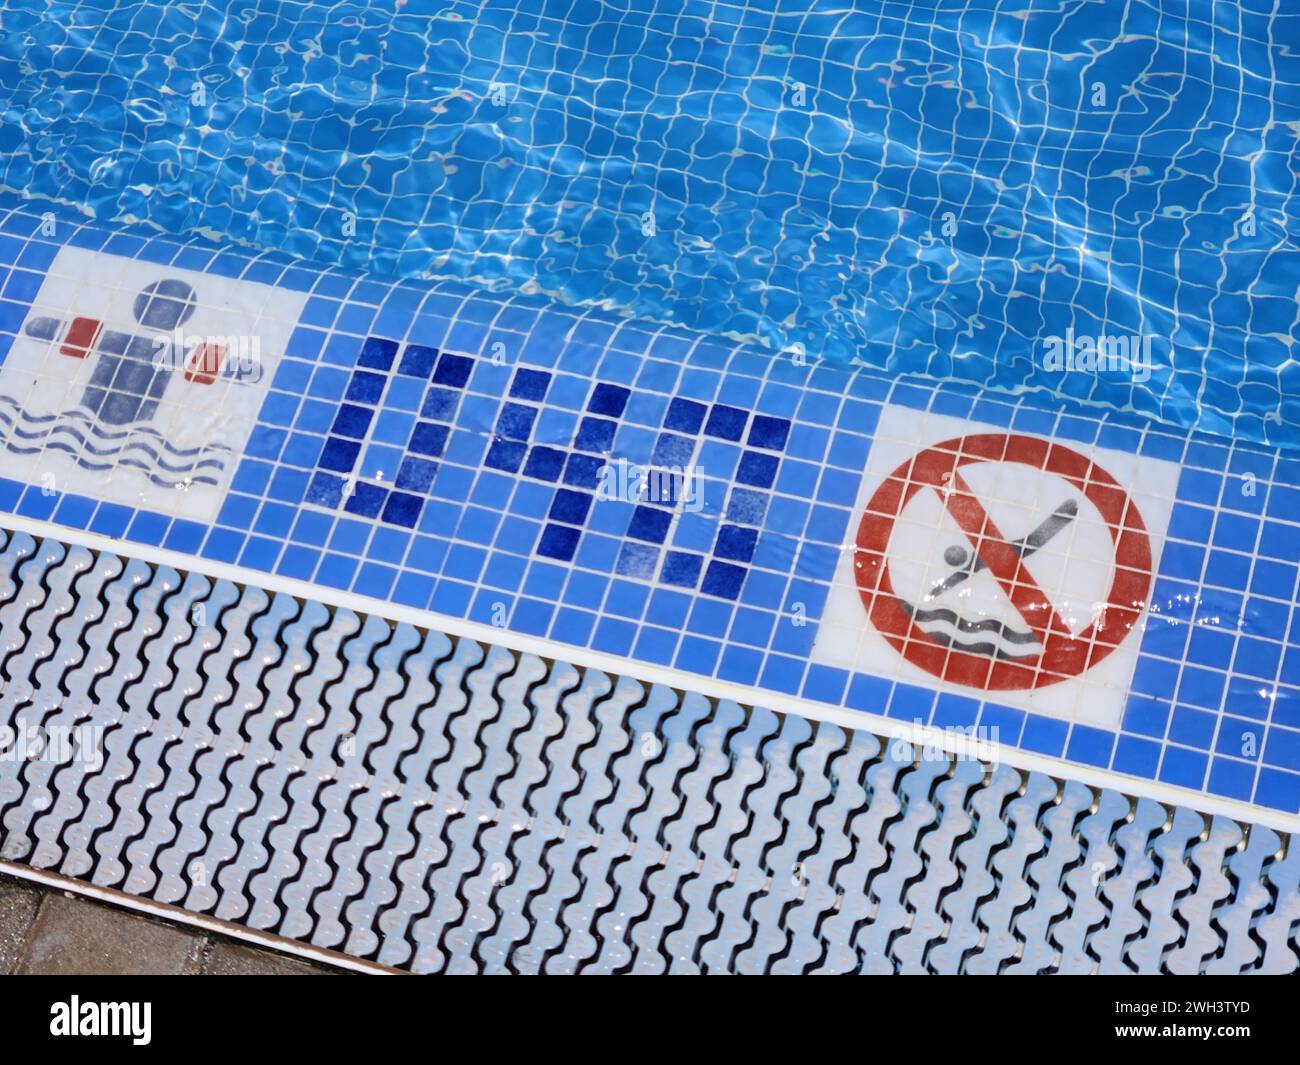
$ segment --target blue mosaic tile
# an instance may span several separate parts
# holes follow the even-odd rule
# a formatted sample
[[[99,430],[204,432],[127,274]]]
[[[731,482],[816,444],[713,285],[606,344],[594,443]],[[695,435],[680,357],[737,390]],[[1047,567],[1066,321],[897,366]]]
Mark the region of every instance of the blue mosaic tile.
[[[277,286],[298,302],[231,465],[204,513],[182,484],[114,494],[113,479],[70,465],[56,492],[43,491],[38,475],[18,466],[0,484],[0,509],[36,520],[286,577],[459,620],[492,621],[492,603],[509,607],[508,631],[691,675],[767,693],[945,729],[991,729],[1007,747],[1294,814],[1300,813],[1300,458],[1273,450],[1166,431],[1133,415],[821,365],[800,366],[737,342],[695,338],[443,284],[395,288],[195,247],[170,252],[140,239],[118,267],[195,271],[190,282]],[[866,500],[883,490],[891,470],[954,436],[1053,441],[1076,454],[1094,455],[1137,500],[1151,469],[1168,481],[1163,517],[1145,495],[1138,507],[1152,522],[1147,609],[1110,657],[1118,678],[1088,687],[1104,660],[1040,689],[992,684],[996,654],[943,650],[934,618],[913,630],[871,612],[891,600],[861,583],[871,571]],[[9,272],[0,304],[0,397],[7,366],[21,366],[40,330],[33,309],[63,251],[5,230],[0,265]],[[900,533],[886,545],[933,569],[959,534],[931,522]],[[947,577],[994,586],[1007,575],[981,551],[971,575],[954,562]],[[106,234],[70,228],[69,249],[100,247]],[[1033,539],[1028,525],[1009,540],[1022,553]],[[86,416],[101,420],[117,409],[107,399]],[[1006,505],[1038,504],[1029,488]],[[1116,696],[1109,710],[1091,696],[1104,690]],[[1082,696],[1052,700],[1077,682]],[[1096,505],[1085,484],[1078,502]]]

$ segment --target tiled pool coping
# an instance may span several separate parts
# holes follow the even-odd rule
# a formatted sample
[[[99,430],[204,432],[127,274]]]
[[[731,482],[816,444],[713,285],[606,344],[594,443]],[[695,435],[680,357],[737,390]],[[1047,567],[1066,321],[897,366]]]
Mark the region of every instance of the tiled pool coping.
[[[54,208],[3,199],[0,226],[0,391],[31,425],[8,420],[0,507],[11,526],[304,595],[593,666],[875,729],[925,725],[945,744],[966,729],[993,731],[1010,763],[1138,790],[1295,828],[1300,811],[1300,614],[1294,600],[1300,556],[1300,458],[1273,449],[1173,431],[1140,418],[1037,395],[1006,395],[775,356],[745,345],[442,282],[393,283],[314,270],[281,258],[71,223]],[[896,650],[842,591],[860,540],[863,505],[897,463],[881,458],[954,438],[955,434],[1047,442],[1111,471],[1144,513],[1153,557],[1146,612],[1106,663],[1043,690],[993,690],[937,680]],[[264,352],[265,379],[206,381],[187,364],[184,381],[164,382],[155,416],[113,415],[100,381],[97,458],[80,439],[56,451],[40,392],[75,362],[90,375],[111,325],[129,326],[135,283],[150,272],[187,281],[202,315],[209,281],[241,326],[219,332],[285,339]],[[171,439],[171,460],[151,457],[116,434],[144,420],[181,436],[196,424],[230,451],[212,460],[213,482],[179,490],[159,483],[190,450]],[[637,466],[698,471],[699,497],[675,489],[656,501],[628,495]],[[33,322],[106,322],[71,358]],[[828,634],[853,624],[857,651],[837,652]]]

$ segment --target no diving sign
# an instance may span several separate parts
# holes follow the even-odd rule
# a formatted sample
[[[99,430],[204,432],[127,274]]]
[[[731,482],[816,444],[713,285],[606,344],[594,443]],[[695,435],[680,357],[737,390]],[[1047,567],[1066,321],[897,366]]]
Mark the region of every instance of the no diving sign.
[[[1076,676],[1109,654],[1128,636],[1146,604],[1151,581],[1151,547],[1138,506],[1104,469],[1061,444],[1019,434],[978,434],[946,441],[923,451],[893,471],[868,503],[858,530],[855,574],[870,621],[910,662],[946,681],[988,690],[1011,690],[1041,687]],[[1045,520],[1018,538],[1003,533],[961,471],[977,462],[1011,463],[1057,475],[1098,510],[1114,541],[1113,579],[1093,623],[1078,633],[1071,630],[1029,568],[1028,559],[1078,516],[1079,500],[1067,497]],[[924,488],[934,489],[969,544],[945,551],[945,562],[953,568],[918,604],[901,598],[891,582],[888,549],[896,520],[913,496]],[[964,641],[920,626],[923,612],[938,620],[957,611],[937,604],[965,578],[985,569],[993,576],[1029,632],[1037,638],[1037,649],[1016,653],[998,641],[1025,635],[990,617],[957,624],[957,631],[988,638]]]
[[[1176,487],[1177,465],[1101,449],[1073,446],[1025,433],[998,431],[955,419],[887,411],[881,420],[847,548],[814,645],[813,659],[916,682],[926,681],[1097,724],[1116,725],[1136,658],[1141,622],[1151,596],[1153,569]]]

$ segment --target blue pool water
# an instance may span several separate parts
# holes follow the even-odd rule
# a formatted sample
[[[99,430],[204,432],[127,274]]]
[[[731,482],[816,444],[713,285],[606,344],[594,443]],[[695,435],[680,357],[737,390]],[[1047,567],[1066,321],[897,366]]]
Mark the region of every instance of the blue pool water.
[[[1290,352],[1300,335],[1296,146],[1300,131],[1300,16],[1269,0],[1079,3],[1033,0],[838,3],[768,0],[740,5],[691,0],[304,3],[280,1],[187,4],[0,1],[0,188],[54,199],[105,220],[142,221],[166,233],[204,235],[390,275],[464,278],[825,357],[1011,389],[1042,388],[1222,434],[1286,445],[1300,443],[1300,371]],[[1046,337],[1151,337],[1151,377],[1046,369]]]

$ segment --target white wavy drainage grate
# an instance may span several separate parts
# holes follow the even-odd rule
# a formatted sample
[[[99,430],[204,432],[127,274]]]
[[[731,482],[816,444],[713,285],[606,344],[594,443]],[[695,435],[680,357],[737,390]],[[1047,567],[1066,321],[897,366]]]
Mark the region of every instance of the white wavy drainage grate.
[[[0,764],[0,858],[414,972],[1290,972],[1300,968],[1300,851],[1278,832],[1044,775],[908,748],[862,732],[620,678],[283,595],[17,533],[0,533],[0,724],[10,726]]]

